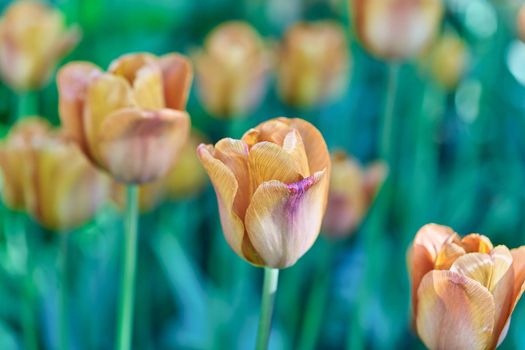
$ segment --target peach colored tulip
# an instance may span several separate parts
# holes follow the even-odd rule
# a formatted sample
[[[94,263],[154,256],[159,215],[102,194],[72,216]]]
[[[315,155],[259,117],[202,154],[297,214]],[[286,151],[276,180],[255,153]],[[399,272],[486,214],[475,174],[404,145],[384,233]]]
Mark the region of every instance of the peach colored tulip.
[[[227,138],[219,141],[215,146],[200,144],[197,150],[198,155],[210,178],[216,192],[223,231],[227,242],[238,255],[254,265],[276,268],[285,268],[294,264],[314,243],[318,235],[326,206],[330,174],[330,158],[323,137],[313,125],[301,119],[276,118],[263,123],[245,133],[241,140]]]
[[[16,201],[10,202],[4,199],[6,204],[14,206],[18,209],[24,209],[46,228],[62,231],[77,228],[93,217],[96,211],[104,204],[107,197],[109,186],[109,179],[93,167],[84,156],[75,143],[66,140],[56,131],[51,129],[48,123],[42,118],[29,118],[20,122],[12,129],[0,151],[1,167],[3,174],[8,174],[5,188],[16,192]]]
[[[289,104],[298,107],[307,107],[333,101],[342,95],[348,82],[349,60],[349,53],[343,27],[336,22],[327,20],[308,23],[304,22],[296,24],[288,30],[279,50],[278,69],[278,91],[281,98]]]
[[[443,15],[443,5],[442,0],[348,0],[351,4],[351,13],[356,35],[363,46],[373,55],[383,59],[394,60],[412,58],[421,54],[423,50],[429,46],[436,35]]]
[[[525,246],[510,250],[502,245],[494,247],[487,237],[477,234],[471,234],[461,238],[449,227],[433,224],[428,224],[421,228],[416,236],[409,254],[409,267],[411,271],[413,318],[418,334],[429,349],[495,349],[505,338],[510,322],[510,317],[525,287]]]
[[[463,76],[467,67],[468,59],[468,54],[466,46],[463,40],[455,34],[445,34],[438,39],[430,50],[428,55],[426,56],[428,68],[433,79],[443,88],[449,90],[455,88],[460,80]]]
[[[58,84],[60,96],[60,116],[68,135],[76,141],[87,156],[97,165],[111,174],[118,182],[138,184],[157,180],[166,174],[175,160],[186,140],[189,132],[190,122],[188,114],[184,111],[192,78],[191,65],[183,55],[171,54],[158,58],[150,54],[142,53],[122,56],[110,65],[108,72],[104,72],[94,65],[86,62],[74,62],[66,65],[58,72]]]
[[[39,142],[47,137],[51,130],[51,125],[44,119],[36,117],[28,117],[15,124],[11,129],[5,140],[0,143],[0,163],[1,185],[1,192],[3,203],[8,207],[14,210],[25,210],[23,179],[23,168],[27,162],[25,155],[31,147],[34,142]]]
[[[261,102],[266,89],[268,72],[270,67],[270,55],[258,33],[247,23],[239,21],[231,21],[222,24],[215,28],[207,37],[203,49],[195,55],[195,64],[198,83],[198,92],[205,108],[212,114],[218,117],[226,118],[246,116]]]
[[[376,191],[382,184],[386,176],[387,169],[383,162],[376,162],[364,168],[354,159],[348,157],[346,153],[339,151],[332,154],[332,168],[327,210],[323,222],[323,233],[330,237],[341,237],[352,234],[362,221],[369,209],[375,196]]]
[[[64,56],[75,46],[80,36],[80,30],[75,26],[70,29],[66,29],[63,16],[59,11],[49,7],[42,2],[29,0],[14,1],[7,9],[0,20],[0,71],[3,78],[13,89],[21,91],[36,89],[41,87],[48,82],[57,63]]]

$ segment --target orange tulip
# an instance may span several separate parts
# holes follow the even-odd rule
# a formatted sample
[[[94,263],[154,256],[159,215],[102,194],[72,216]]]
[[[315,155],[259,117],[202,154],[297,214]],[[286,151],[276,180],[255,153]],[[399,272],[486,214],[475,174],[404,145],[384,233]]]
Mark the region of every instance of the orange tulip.
[[[418,334],[429,349],[494,349],[504,340],[510,323],[510,317],[525,287],[525,246],[510,250],[502,245],[494,247],[487,237],[477,234],[471,234],[461,238],[451,228],[434,224],[428,224],[421,228],[415,238],[409,256],[409,266],[411,270],[413,318]]]
[[[55,230],[69,230],[80,226],[90,219],[106,200],[109,187],[108,179],[91,166],[76,144],[67,141],[59,135],[57,131],[53,131],[45,120],[40,118],[29,118],[20,122],[12,129],[0,150],[1,168],[4,180],[4,200],[7,205],[19,209],[24,209],[45,227]]]
[[[341,96],[345,90],[348,79],[349,62],[350,58],[343,28],[338,23],[331,21],[318,21],[310,23],[299,23],[290,28],[286,34],[279,51],[278,72],[278,89],[280,97],[289,104],[298,107],[309,107],[323,103],[330,102]]]
[[[270,66],[270,57],[261,37],[248,23],[237,21],[230,21],[220,25],[211,32],[206,39],[204,47],[195,57],[195,63],[198,82],[198,90],[204,106],[213,115],[226,118],[244,116],[251,112],[261,101],[264,95],[267,82],[267,77]]]
[[[354,159],[348,157],[346,153],[342,152],[335,152],[332,156],[332,168],[327,210],[323,223],[323,233],[330,237],[340,237],[352,234],[361,223],[372,203],[378,188],[381,186],[386,176],[387,169],[383,162],[374,162],[365,169]]]
[[[428,61],[427,65],[432,78],[442,87],[447,90],[455,88],[462,77],[467,67],[468,59],[468,53],[464,42],[461,38],[454,34],[445,34],[438,39],[430,50],[428,55],[426,57]]]
[[[58,84],[60,96],[60,116],[67,133],[76,141],[87,156],[97,165],[108,172],[119,182],[138,184],[157,180],[166,174],[178,155],[188,136],[190,123],[188,114],[184,111],[192,78],[191,66],[187,59],[181,55],[171,54],[158,58],[152,55],[144,53],[122,56],[111,64],[107,73],[103,72],[96,66],[86,62],[76,62],[65,65],[58,73]]]
[[[5,12],[0,22],[0,71],[5,81],[14,89],[23,91],[39,88],[48,82],[57,63],[64,56],[76,45],[80,36],[80,31],[76,26],[66,31],[63,15],[58,11],[49,7],[41,2],[29,0],[20,0],[12,3]]]
[[[399,60],[416,57],[429,45],[436,35],[443,15],[443,5],[442,0],[349,0],[351,4],[351,13],[354,26],[357,37],[363,46],[373,55],[383,59]]]
[[[228,138],[220,140],[215,146],[200,144],[197,150],[198,155],[211,180],[217,195],[222,226],[227,242],[237,254],[254,265],[276,268],[285,268],[294,264],[314,243],[318,235],[326,206],[330,174],[330,158],[323,137],[313,125],[301,119],[278,118],[263,123],[245,133],[240,141]]]

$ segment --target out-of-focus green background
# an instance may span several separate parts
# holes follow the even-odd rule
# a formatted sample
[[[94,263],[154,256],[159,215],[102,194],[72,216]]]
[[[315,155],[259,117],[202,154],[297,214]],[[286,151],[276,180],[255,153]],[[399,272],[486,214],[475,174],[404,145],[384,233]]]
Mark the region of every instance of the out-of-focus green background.
[[[371,212],[357,233],[344,241],[330,242],[323,238],[295,266],[281,272],[271,339],[271,349],[294,349],[320,321],[318,349],[402,349],[423,347],[410,328],[409,284],[405,252],[417,229],[428,221],[449,225],[459,233],[480,232],[490,237],[494,243],[515,247],[525,244],[525,47],[515,36],[515,4],[511,1],[448,0],[444,27],[455,29],[467,43],[471,62],[465,77],[455,91],[443,91],[420,69],[416,61],[401,64],[394,116],[395,168],[391,171],[388,188],[380,192]],[[387,64],[370,57],[356,41],[350,29],[345,1],[336,0],[67,0],[54,2],[66,15],[68,23],[78,23],[83,29],[83,40],[65,60],[89,60],[105,68],[113,58],[128,52],[147,51],[159,54],[175,51],[191,54],[213,27],[229,19],[245,19],[268,40],[278,42],[287,28],[298,20],[335,19],[345,25],[351,45],[352,73],[344,97],[327,106],[300,111],[287,106],[278,100],[273,79],[261,106],[246,119],[230,123],[212,118],[201,107],[194,84],[188,107],[193,126],[213,140],[227,136],[239,137],[244,130],[275,116],[299,116],[311,121],[322,131],[330,149],[345,149],[364,163],[378,158],[379,127],[385,98]],[[261,271],[238,258],[225,243],[219,223],[215,195],[210,185],[203,193],[189,199],[163,204],[160,208],[141,217],[134,336],[134,349],[252,349],[259,311]],[[110,206],[88,226],[71,234],[69,276],[71,283],[69,306],[73,349],[112,349],[114,342],[116,301],[120,276],[121,221],[119,212]],[[58,238],[34,224],[30,226],[38,247],[29,253],[38,262],[34,277],[38,292],[38,324],[42,349],[54,349],[56,342]],[[3,246],[0,270],[0,349],[22,349],[20,317],[23,300],[15,256],[8,259]],[[519,303],[502,349],[525,349],[525,302]],[[40,114],[58,125],[58,95],[54,81],[39,94]],[[0,88],[0,118],[4,134],[14,117],[17,96],[2,84]],[[435,121],[430,131],[420,128],[421,118]],[[309,320],[307,309],[313,305],[321,312]],[[325,308],[314,305],[326,301]]]

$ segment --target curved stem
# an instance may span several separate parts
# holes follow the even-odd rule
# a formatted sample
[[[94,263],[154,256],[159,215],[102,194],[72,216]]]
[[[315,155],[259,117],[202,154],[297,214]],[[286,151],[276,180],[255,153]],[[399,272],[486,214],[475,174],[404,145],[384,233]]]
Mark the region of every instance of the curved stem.
[[[68,310],[67,306],[68,302],[68,275],[67,270],[68,266],[68,233],[62,233],[60,250],[61,258],[60,266],[61,282],[60,290],[59,313],[59,348],[62,350],[67,350],[69,347],[69,337]]]
[[[260,315],[256,345],[256,350],[266,350],[268,347],[273,309],[275,295],[277,290],[279,270],[270,268],[264,268],[264,279],[262,293],[262,298]]]
[[[121,293],[118,318],[118,335],[117,350],[129,350],[131,345],[133,318],[134,289],[136,268],[137,235],[138,217],[138,186],[134,185],[128,185],[126,192],[126,206],[124,248],[123,261],[124,267],[121,288]]]

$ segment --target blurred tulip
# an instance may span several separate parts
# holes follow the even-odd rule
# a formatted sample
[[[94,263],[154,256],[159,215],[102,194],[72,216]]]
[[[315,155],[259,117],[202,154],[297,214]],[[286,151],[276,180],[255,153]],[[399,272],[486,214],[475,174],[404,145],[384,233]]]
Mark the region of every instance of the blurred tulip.
[[[330,174],[330,158],[323,137],[313,125],[301,119],[278,118],[263,123],[245,133],[240,141],[228,138],[220,140],[215,146],[200,144],[197,150],[198,155],[214,186],[217,196],[223,230],[228,243],[238,255],[255,265],[276,268],[285,268],[294,264],[314,243],[318,235],[326,206]]]
[[[383,59],[392,60],[399,60],[416,57],[426,48],[430,45],[438,30],[444,12],[442,0],[348,0],[351,4],[351,13],[354,26],[357,37],[363,46],[373,55]]]
[[[5,81],[15,90],[24,91],[40,88],[48,82],[57,63],[64,56],[75,46],[80,37],[80,31],[76,26],[66,30],[62,13],[39,1],[25,0],[20,0],[12,3],[5,12],[0,22],[0,71]]]
[[[205,137],[198,132],[192,131],[188,140],[182,149],[178,159],[172,167],[167,176],[162,179],[164,191],[166,196],[171,199],[177,199],[190,196],[202,191],[207,182],[207,177],[205,172],[200,163],[195,151],[198,145],[205,142]]]
[[[24,209],[46,228],[62,231],[73,229],[83,224],[93,216],[98,208],[106,202],[109,186],[108,179],[91,165],[75,143],[67,141],[43,119],[34,117],[22,121],[15,125],[0,150],[1,167],[4,181],[3,193],[5,204],[16,209]]]
[[[355,159],[349,157],[343,152],[335,152],[332,156],[332,169],[330,181],[330,189],[328,199],[328,204],[325,217],[323,221],[323,233],[330,237],[341,237],[352,234],[361,223],[371,205],[377,191],[384,181],[387,171],[386,165],[382,162],[376,162],[364,169]]]
[[[477,234],[471,234],[461,238],[449,227],[432,224],[421,227],[416,236],[409,254],[409,268],[411,269],[413,317],[417,332],[427,347],[431,349],[494,349],[504,340],[510,323],[510,317],[525,287],[525,246],[510,250],[502,245],[494,247],[487,237]]]
[[[517,17],[517,29],[518,35],[521,41],[525,42],[525,4],[523,4],[520,8]]]
[[[26,208],[24,199],[23,170],[27,163],[27,158],[25,155],[35,142],[39,143],[43,139],[45,139],[51,130],[51,125],[44,119],[36,117],[30,117],[19,122],[13,126],[6,138],[0,144],[0,162],[1,186],[1,192],[3,203],[12,210],[23,210]]]
[[[183,55],[171,54],[158,58],[149,54],[143,53],[122,56],[111,64],[107,73],[87,62],[75,62],[65,65],[58,73],[58,84],[60,96],[60,116],[68,135],[76,141],[87,156],[97,165],[108,172],[118,181],[130,184],[138,184],[157,180],[168,172],[184,144],[189,133],[190,121],[188,114],[184,111],[192,78],[192,71],[190,63]]]
[[[468,59],[468,53],[464,42],[461,38],[454,34],[445,34],[438,39],[425,57],[428,61],[428,68],[432,77],[439,85],[448,90],[455,88],[463,76],[467,67]]]
[[[337,22],[327,20],[308,23],[299,23],[290,28],[286,34],[279,51],[278,70],[278,89],[280,97],[289,104],[298,107],[309,107],[323,103],[330,102],[341,96],[345,90],[348,79],[349,63],[349,55],[344,30]]]
[[[253,110],[261,101],[264,96],[267,83],[267,77],[270,66],[270,57],[261,37],[249,24],[239,21],[230,21],[220,25],[211,32],[206,39],[204,47],[195,57],[195,63],[199,92],[205,108],[213,115],[226,118],[245,116]]]

